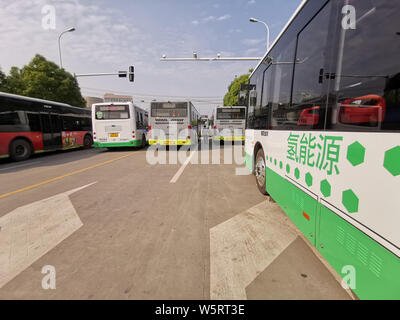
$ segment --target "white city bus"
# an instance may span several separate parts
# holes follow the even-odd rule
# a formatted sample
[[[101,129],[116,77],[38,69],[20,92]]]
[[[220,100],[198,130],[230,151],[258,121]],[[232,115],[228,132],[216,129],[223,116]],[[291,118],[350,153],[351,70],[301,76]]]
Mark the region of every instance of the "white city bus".
[[[400,201],[400,32],[400,1],[386,0],[364,0],[360,1],[338,0],[309,0],[303,2],[250,77],[250,84],[255,86],[248,112],[245,148],[247,167],[255,173],[257,186],[263,194],[268,192],[308,239],[361,299],[400,299]]]
[[[144,147],[147,145],[148,123],[148,112],[136,106],[131,102],[125,103],[106,103],[94,104],[92,107],[92,117],[94,141],[95,148],[135,147]]]
[[[151,103],[149,135],[149,145],[175,145],[179,146],[186,145],[194,145],[198,143],[199,131],[200,129],[198,123],[200,119],[200,115],[194,106],[190,101],[185,102],[153,102]]]
[[[246,116],[247,107],[243,106],[239,106],[231,107],[223,106],[225,107],[217,107],[214,112],[214,132],[213,137],[214,141],[245,141]]]

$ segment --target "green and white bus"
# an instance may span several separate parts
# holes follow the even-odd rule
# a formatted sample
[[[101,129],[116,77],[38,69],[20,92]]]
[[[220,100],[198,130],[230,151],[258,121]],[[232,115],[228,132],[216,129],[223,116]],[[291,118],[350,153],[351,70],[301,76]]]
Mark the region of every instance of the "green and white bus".
[[[249,106],[245,145],[246,165],[255,175],[258,188],[264,194],[268,193],[279,205],[343,279],[355,275],[354,293],[361,299],[400,299],[400,60],[400,1],[386,0],[333,0],[327,1],[309,0],[302,3],[250,77],[250,84],[255,86]]]
[[[126,103],[106,103],[94,104],[92,107],[92,112],[93,134],[95,148],[137,147],[144,147],[147,145],[148,125],[148,112],[136,106],[131,102]]]
[[[169,102],[152,102],[150,114],[149,141],[150,145],[176,146],[191,145],[197,145],[200,134],[199,120],[201,116],[195,107],[190,101],[182,102]]]
[[[246,113],[247,107],[243,106],[238,106],[230,107],[226,106],[222,107],[220,106],[215,109],[214,114],[214,128],[213,141],[239,141],[243,142],[245,139],[246,117]]]

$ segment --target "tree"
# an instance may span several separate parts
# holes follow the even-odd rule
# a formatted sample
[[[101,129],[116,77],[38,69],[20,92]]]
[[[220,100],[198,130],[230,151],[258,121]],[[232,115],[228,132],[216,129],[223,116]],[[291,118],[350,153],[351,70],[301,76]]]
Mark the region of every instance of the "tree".
[[[23,95],[24,89],[25,87],[22,78],[22,72],[19,68],[14,66],[15,67],[12,67],[5,81],[5,91],[9,93]]]
[[[73,75],[60,68],[54,63],[47,60],[42,55],[36,55],[28,65],[24,66],[21,70],[16,67],[11,68],[11,70],[6,82],[7,84],[8,92],[22,95],[32,97],[59,102],[66,103],[74,106],[85,107],[86,103],[81,94],[78,82]]]
[[[7,91],[6,84],[6,76],[2,71],[0,68],[0,91],[5,92]]]
[[[250,74],[253,70],[254,69],[250,69],[248,74],[245,74],[241,76],[236,78],[230,85],[228,88],[228,93],[225,95],[224,100],[224,106],[234,106],[238,104],[239,98],[240,89],[242,84],[248,84],[249,80]]]

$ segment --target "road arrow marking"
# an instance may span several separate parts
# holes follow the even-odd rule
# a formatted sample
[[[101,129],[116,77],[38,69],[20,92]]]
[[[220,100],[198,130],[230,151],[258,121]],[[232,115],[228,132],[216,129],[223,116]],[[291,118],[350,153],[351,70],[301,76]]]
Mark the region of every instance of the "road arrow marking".
[[[215,300],[247,300],[246,287],[262,272],[296,239],[298,235],[295,227],[288,217],[283,214],[277,205],[269,202],[264,202],[211,229],[210,234],[210,299]]]
[[[91,186],[96,183],[93,183],[82,187],[18,208],[0,218],[0,288],[1,288],[40,258],[50,251],[84,225],[82,223],[69,197],[71,195],[75,193]]]

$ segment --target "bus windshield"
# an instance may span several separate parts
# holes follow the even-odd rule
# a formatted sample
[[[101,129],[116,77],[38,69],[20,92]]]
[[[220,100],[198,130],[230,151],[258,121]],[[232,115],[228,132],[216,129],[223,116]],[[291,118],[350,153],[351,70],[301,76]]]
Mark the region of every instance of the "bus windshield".
[[[227,109],[221,108],[223,109],[218,109],[217,114],[217,118],[218,120],[229,119],[245,119],[245,109],[243,108],[225,108]]]
[[[118,106],[111,105],[109,106],[96,106],[96,120],[101,120],[124,119],[128,119],[130,118],[129,113],[129,107],[128,105]]]
[[[157,117],[178,118],[187,117],[188,113],[188,107],[187,103],[153,103],[151,109],[151,116],[153,117]]]

